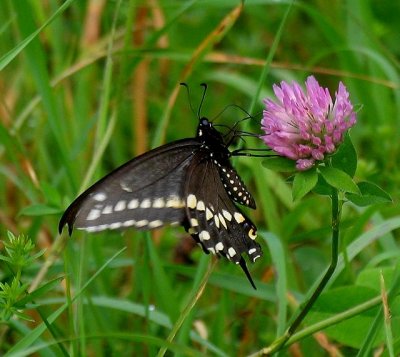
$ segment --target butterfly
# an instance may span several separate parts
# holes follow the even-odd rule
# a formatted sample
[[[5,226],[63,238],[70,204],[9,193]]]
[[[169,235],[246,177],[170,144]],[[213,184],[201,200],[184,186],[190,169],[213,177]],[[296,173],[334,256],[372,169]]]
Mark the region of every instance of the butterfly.
[[[151,150],[125,163],[98,181],[76,198],[63,214],[59,224],[59,233],[67,224],[70,236],[74,227],[89,232],[97,232],[105,230],[120,230],[132,227],[141,230],[151,230],[166,225],[182,225],[185,229],[202,248],[205,253],[224,257],[241,267],[254,289],[256,288],[247,267],[243,254],[247,255],[251,262],[255,262],[262,254],[261,246],[255,241],[257,234],[256,227],[244,212],[239,208],[237,204],[256,209],[256,203],[240,177],[230,162],[230,158],[236,155],[237,151],[229,151],[230,140],[226,143],[223,136],[206,117],[199,118],[196,137],[178,140]]]

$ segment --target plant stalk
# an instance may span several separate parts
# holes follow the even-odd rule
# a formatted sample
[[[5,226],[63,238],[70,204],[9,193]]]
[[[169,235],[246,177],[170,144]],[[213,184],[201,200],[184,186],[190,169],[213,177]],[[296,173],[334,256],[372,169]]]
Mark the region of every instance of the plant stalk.
[[[341,212],[341,204],[339,204],[338,190],[332,187],[331,203],[332,201],[332,235],[331,258],[330,264],[325,274],[309,299],[303,306],[295,319],[283,335],[277,339],[268,347],[260,351],[259,355],[268,356],[284,347],[286,343],[293,334],[304,319],[326,286],[333,274],[338,263],[339,247],[339,236]]]

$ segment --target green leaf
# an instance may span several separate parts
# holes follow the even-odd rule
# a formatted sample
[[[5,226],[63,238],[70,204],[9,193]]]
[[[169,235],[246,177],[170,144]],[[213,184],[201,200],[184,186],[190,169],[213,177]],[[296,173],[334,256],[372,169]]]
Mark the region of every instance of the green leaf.
[[[23,208],[19,213],[20,215],[33,216],[42,216],[61,213],[60,208],[55,207],[44,204],[33,204],[33,205]]]
[[[285,258],[285,252],[284,245],[281,239],[271,233],[264,232],[260,232],[260,236],[264,239],[266,245],[268,245],[271,256],[276,272],[276,296],[278,304],[277,305],[278,312],[277,317],[277,321],[278,325],[277,329],[278,333],[283,334],[285,330],[286,324],[288,304],[288,300],[287,291],[288,288],[287,283],[288,279],[287,272],[287,262]]]
[[[372,183],[368,182],[360,182],[358,185],[361,194],[346,193],[346,198],[358,206],[362,207],[381,203],[385,203],[392,202],[390,195],[378,186]]]
[[[353,178],[356,171],[357,165],[357,154],[350,137],[348,133],[345,137],[344,142],[340,146],[338,150],[332,157],[332,166],[345,172]]]
[[[68,0],[63,3],[53,15],[40,27],[35,31],[28,36],[16,46],[4,55],[0,57],[0,71],[4,69],[17,55],[23,51],[26,46],[30,43],[54,20],[63,12],[69,7],[74,0]]]
[[[53,206],[62,206],[62,199],[60,195],[59,190],[57,190],[55,186],[47,182],[42,182],[41,184],[41,188],[46,202]]]
[[[15,310],[14,315],[20,319],[25,320],[23,321],[34,322],[36,321],[28,315],[18,311],[16,311]]]
[[[314,192],[320,195],[330,196],[332,193],[332,188],[321,175],[318,175],[318,180],[316,185],[313,189],[313,193]]]
[[[376,290],[378,295],[381,291],[381,276],[383,275],[385,282],[385,286],[391,286],[393,282],[394,274],[394,269],[395,270],[394,266],[379,266],[381,267],[367,268],[361,271],[357,277],[355,284],[358,286],[363,286],[372,289]]]
[[[293,184],[292,195],[293,201],[297,201],[303,197],[314,188],[317,183],[318,179],[318,175],[316,169],[314,168],[309,170],[301,172],[296,173],[294,177]]]
[[[341,287],[329,290],[321,295],[316,302],[306,319],[307,323],[311,324],[331,318],[337,314],[364,303],[369,300],[377,296],[377,292],[366,287],[353,285],[351,286]],[[373,323],[377,308],[373,308],[363,312],[349,319],[345,319],[337,324],[324,329],[324,333],[331,339],[344,345],[356,348],[360,347],[371,324]],[[379,333],[373,345],[376,346],[383,342],[383,331]],[[392,319],[396,327],[399,323],[399,319]]]
[[[353,193],[358,194],[360,193],[359,188],[349,175],[345,172],[339,169],[331,167],[320,167],[319,169],[322,176],[328,184],[337,189],[345,192],[349,192]]]
[[[0,260],[7,261],[5,262],[11,263],[13,262],[12,259],[9,258],[3,255],[0,255]]]
[[[64,279],[63,275],[62,277],[58,277],[46,283],[39,288],[30,293],[19,300],[14,304],[17,308],[23,308],[27,305],[26,304],[34,300],[35,300],[47,292],[51,290],[60,283],[62,279]]]
[[[274,171],[279,172],[292,172],[296,170],[295,165],[295,161],[293,160],[288,159],[284,157],[270,157],[263,160],[262,165],[267,168]]]

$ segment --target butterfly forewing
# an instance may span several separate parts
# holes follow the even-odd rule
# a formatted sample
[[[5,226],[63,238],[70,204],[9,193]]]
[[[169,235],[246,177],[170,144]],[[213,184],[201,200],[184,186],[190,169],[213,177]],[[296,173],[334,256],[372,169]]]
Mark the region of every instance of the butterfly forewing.
[[[187,168],[190,163],[192,152],[198,149],[200,144],[196,140],[189,139],[169,144],[148,152],[130,161],[114,171],[95,184],[78,197],[65,212],[60,222],[60,231],[65,224],[69,225],[70,231],[73,226],[92,232],[108,229],[123,229],[133,226],[138,229],[150,229],[157,228],[165,224],[182,223],[185,216],[185,200],[183,196],[183,185]]]

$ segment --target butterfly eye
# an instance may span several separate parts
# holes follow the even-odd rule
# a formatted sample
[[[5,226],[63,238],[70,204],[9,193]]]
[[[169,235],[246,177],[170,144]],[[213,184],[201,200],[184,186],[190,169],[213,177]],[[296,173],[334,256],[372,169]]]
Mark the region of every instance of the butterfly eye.
[[[202,119],[201,117],[200,125],[206,127],[211,127],[211,124],[207,118],[203,117]]]

